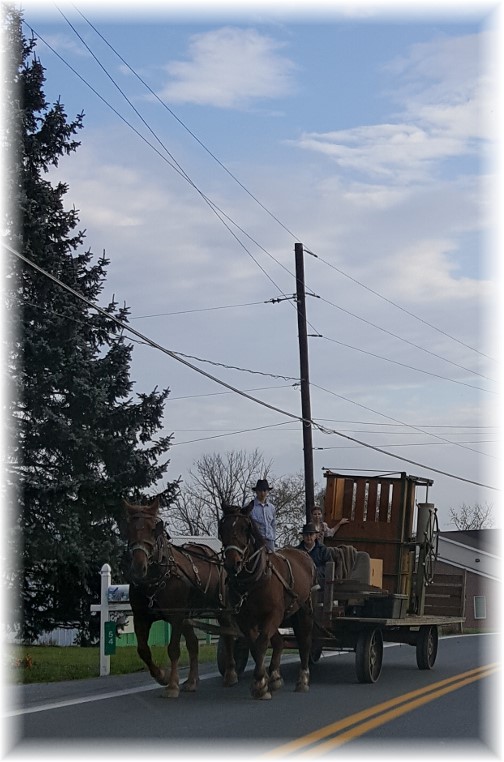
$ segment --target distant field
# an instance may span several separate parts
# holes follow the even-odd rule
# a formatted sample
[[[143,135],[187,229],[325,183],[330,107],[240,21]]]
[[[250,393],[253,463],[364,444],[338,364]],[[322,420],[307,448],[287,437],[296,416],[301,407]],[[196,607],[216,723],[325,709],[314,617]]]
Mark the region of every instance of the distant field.
[[[66,647],[50,646],[11,646],[4,647],[4,658],[8,666],[7,675],[11,683],[55,682],[59,681],[81,679],[99,676],[99,647],[86,648],[73,646]],[[110,657],[110,673],[114,675],[127,674],[146,670],[145,666],[137,654],[134,645],[117,648],[116,654]],[[216,645],[200,645],[200,662],[216,662]],[[168,662],[166,646],[151,646],[153,657],[158,664],[164,667]],[[180,666],[188,666],[188,656],[185,646],[181,646]]]

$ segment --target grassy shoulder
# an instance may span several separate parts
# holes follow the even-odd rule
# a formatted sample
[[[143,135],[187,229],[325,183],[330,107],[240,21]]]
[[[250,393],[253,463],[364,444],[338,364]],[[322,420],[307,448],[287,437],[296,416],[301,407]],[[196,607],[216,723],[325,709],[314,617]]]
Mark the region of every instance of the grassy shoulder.
[[[54,682],[99,677],[99,647],[86,648],[74,646],[63,647],[53,646],[17,646],[9,645],[4,650],[8,668],[6,672],[10,683],[21,683]],[[110,657],[110,674],[116,675],[147,671],[144,664],[137,654],[135,645],[116,648],[116,653]],[[199,663],[216,662],[216,646],[200,644]],[[151,646],[154,661],[159,665],[164,666],[168,665],[167,649],[163,646]],[[179,666],[188,666],[188,656],[186,647],[181,645],[181,655]]]
[[[54,682],[99,677],[99,647],[86,648],[74,646],[65,647],[51,646],[19,646],[9,645],[4,648],[4,658],[7,662],[6,675],[11,683],[21,684],[25,683]],[[116,648],[116,654],[110,657],[110,674],[116,675],[147,671],[145,666],[137,654],[135,646],[124,646]],[[207,645],[200,642],[199,663],[216,663],[216,644]],[[152,656],[159,666],[166,667],[168,663],[167,650],[165,646],[151,646]],[[188,656],[186,647],[181,644],[180,667],[188,666]],[[485,633],[485,629],[466,628],[464,634]]]

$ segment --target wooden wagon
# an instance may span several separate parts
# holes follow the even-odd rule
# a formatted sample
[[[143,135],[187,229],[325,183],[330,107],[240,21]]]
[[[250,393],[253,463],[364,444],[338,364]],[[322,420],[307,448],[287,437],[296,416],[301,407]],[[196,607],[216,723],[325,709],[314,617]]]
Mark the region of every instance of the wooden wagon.
[[[355,651],[357,679],[364,683],[375,683],[381,672],[384,642],[404,643],[415,647],[417,666],[423,670],[432,668],[436,659],[440,628],[460,625],[464,620],[462,616],[445,616],[431,615],[425,611],[426,590],[433,580],[437,549],[437,517],[434,505],[428,502],[428,490],[433,480],[400,473],[376,476],[344,475],[327,470],[324,475],[327,481],[325,497],[325,519],[330,526],[343,517],[348,519],[334,538],[326,538],[326,545],[333,547],[345,545],[369,556],[367,578],[338,578],[334,562],[327,563],[324,589],[314,596],[315,622],[312,661],[317,661],[323,650]],[[288,630],[284,634],[285,648],[296,646]],[[424,502],[417,502],[418,487],[425,489]]]

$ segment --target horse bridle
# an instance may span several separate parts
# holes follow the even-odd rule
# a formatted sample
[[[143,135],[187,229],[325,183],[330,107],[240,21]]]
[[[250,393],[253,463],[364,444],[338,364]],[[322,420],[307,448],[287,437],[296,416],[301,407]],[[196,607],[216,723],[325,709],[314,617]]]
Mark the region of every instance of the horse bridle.
[[[234,550],[240,555],[242,562],[242,569],[247,571],[250,573],[254,573],[263,548],[261,547],[251,553],[250,541],[254,539],[249,532],[246,546],[242,548],[236,545],[229,545],[223,546],[222,551],[223,557],[225,557],[227,551]],[[246,514],[239,514],[235,515],[229,514],[222,517],[220,523],[229,518],[234,518],[232,528],[234,527],[238,519],[246,519],[250,529],[252,520]],[[252,569],[246,569],[246,564],[254,559],[255,557],[255,563]]]
[[[148,566],[160,562],[164,538],[164,524],[162,519],[158,519],[154,527],[155,540],[146,539],[141,542],[129,543],[128,546],[128,551],[132,554],[135,550],[140,550],[146,555]],[[137,513],[132,516],[130,520],[148,518],[144,513]],[[156,557],[155,556],[155,550],[157,550]],[[161,525],[160,532],[159,530],[160,524]]]

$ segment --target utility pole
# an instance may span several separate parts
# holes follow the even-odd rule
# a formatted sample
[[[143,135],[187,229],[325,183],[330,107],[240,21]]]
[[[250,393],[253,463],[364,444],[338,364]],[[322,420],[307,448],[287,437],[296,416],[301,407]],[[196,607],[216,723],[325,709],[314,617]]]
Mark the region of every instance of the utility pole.
[[[303,245],[295,242],[296,295],[297,305],[298,331],[300,364],[301,396],[301,401],[303,424],[303,442],[306,510],[306,523],[311,520],[311,510],[314,504],[314,488],[313,455],[310,396],[306,316],[305,284],[304,279],[304,258]]]

